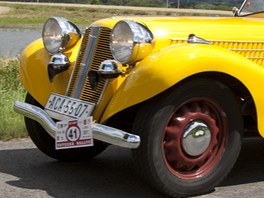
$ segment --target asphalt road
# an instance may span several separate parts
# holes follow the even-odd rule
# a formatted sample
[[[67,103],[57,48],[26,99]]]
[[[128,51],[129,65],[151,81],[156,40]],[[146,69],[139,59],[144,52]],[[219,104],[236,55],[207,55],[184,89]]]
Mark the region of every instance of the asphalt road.
[[[41,30],[26,29],[10,28],[0,28],[0,56],[7,57],[13,57],[11,58],[18,56],[25,47],[29,44],[36,39],[41,37]]]
[[[149,186],[136,174],[132,159],[129,150],[112,146],[107,149],[106,151],[90,162],[78,163],[65,163],[59,162],[48,157],[43,154],[34,146],[30,140],[26,139],[24,140],[14,140],[6,142],[0,142],[0,197],[6,198],[37,197],[42,198],[47,197],[64,198],[81,197],[90,198],[138,198],[143,197],[160,198],[165,197]],[[234,198],[263,197],[264,193],[264,173],[263,169],[264,163],[264,140],[260,139],[247,139],[237,163],[230,174],[220,186],[216,187],[214,192],[198,197],[203,198],[220,198],[225,197]]]

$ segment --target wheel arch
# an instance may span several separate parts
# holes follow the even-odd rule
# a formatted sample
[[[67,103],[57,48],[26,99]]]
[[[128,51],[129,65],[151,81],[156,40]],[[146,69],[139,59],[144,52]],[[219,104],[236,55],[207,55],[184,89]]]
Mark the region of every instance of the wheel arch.
[[[234,77],[225,73],[217,72],[204,72],[206,73],[202,73],[194,75],[185,79],[184,80],[183,82],[199,78],[212,79],[219,81],[230,89],[236,97],[237,101],[241,108],[241,113],[243,118],[244,124],[244,130],[246,135],[256,135],[254,134],[259,131],[257,129],[258,127],[257,113],[256,106],[254,99],[252,95],[246,86],[246,85],[241,82],[241,81]]]
[[[237,97],[237,101],[241,108],[241,112],[244,119],[244,125],[245,131],[249,131],[250,133],[249,135],[253,134],[253,133],[257,127],[257,116],[256,107],[255,103],[251,94],[245,85],[240,81],[232,76],[225,73],[215,72],[205,72],[197,74],[188,77],[166,90],[162,92],[154,97],[142,102],[125,109],[119,112],[110,118],[107,123],[116,127],[120,127],[124,130],[131,131],[134,119],[136,115],[139,108],[143,105],[151,100],[156,99],[154,98],[159,97],[171,89],[174,89],[174,87],[179,85],[188,81],[192,81],[196,79],[212,79],[218,81],[228,87],[233,93]]]

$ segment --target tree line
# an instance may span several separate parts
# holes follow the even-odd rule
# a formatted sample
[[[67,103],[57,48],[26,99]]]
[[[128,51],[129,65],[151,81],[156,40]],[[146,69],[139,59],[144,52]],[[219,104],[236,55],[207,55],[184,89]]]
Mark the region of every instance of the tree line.
[[[72,3],[93,4],[98,4],[111,5],[130,6],[134,6],[153,7],[172,7],[202,9],[212,9],[229,10],[233,7],[236,6],[238,7],[244,1],[242,0],[15,0],[13,1],[28,2],[41,2],[62,3]]]

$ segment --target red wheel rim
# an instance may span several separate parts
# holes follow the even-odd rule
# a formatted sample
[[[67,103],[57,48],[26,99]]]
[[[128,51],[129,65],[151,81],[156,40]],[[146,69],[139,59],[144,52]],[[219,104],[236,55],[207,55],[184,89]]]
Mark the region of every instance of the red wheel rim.
[[[162,150],[164,162],[171,173],[180,178],[191,180],[203,176],[211,171],[218,163],[224,152],[228,134],[227,127],[227,121],[222,109],[217,103],[208,98],[196,98],[190,100],[179,106],[170,118],[168,123],[164,130],[162,142]],[[199,127],[206,126],[204,131],[208,137],[202,139],[206,144],[205,148],[196,147],[197,151],[194,149],[188,149],[195,145],[203,145],[205,144],[200,144],[198,140],[192,137],[190,143],[186,142],[185,135],[190,125],[194,125],[194,123],[198,123]],[[194,154],[188,150],[197,152]],[[192,131],[198,131],[196,128]]]

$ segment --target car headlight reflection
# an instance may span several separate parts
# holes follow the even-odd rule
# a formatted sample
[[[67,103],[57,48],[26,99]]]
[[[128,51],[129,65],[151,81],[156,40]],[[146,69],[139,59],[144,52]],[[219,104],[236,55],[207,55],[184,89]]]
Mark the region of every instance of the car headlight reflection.
[[[122,20],[117,23],[114,27],[111,34],[111,46],[110,44],[111,50],[113,55],[116,60],[123,64],[128,64],[136,62],[141,60],[150,53],[153,47],[153,36],[149,29],[141,24],[134,21],[124,20]]]
[[[76,44],[76,42],[80,39],[81,35],[80,31],[76,25],[64,18],[52,17],[47,20],[43,27],[42,36],[43,42],[46,49],[49,53],[53,54],[61,52],[65,49],[69,48]]]

